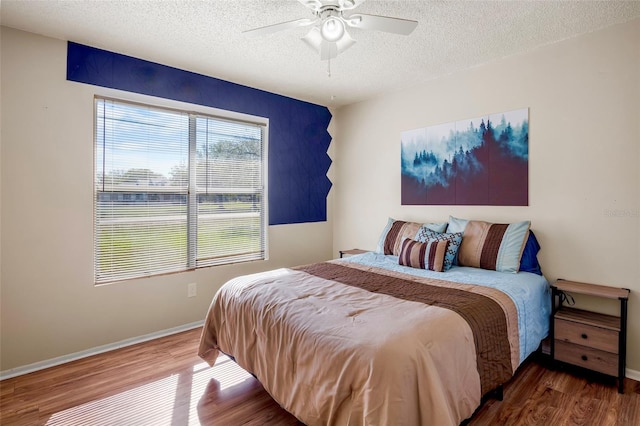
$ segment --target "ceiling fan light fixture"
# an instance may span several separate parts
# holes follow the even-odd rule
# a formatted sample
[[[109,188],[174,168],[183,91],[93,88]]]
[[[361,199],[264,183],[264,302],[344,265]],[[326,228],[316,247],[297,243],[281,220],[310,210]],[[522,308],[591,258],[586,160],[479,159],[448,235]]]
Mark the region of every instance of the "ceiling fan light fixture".
[[[361,23],[363,18],[362,17],[361,15],[352,15],[347,18],[345,18],[347,22],[347,24],[351,26],[356,27]]]
[[[322,23],[321,30],[321,34],[324,40],[331,42],[336,42],[342,38],[345,34],[345,30],[344,23],[338,18],[333,16],[328,18]]]
[[[343,52],[355,44],[356,42],[349,34],[349,33],[345,31],[345,35],[339,40],[336,43],[337,49],[337,53],[341,53]]]
[[[336,42],[329,42],[322,38],[320,29],[317,27],[313,27],[302,39],[307,45],[317,53],[320,54],[321,60],[325,60],[332,59],[352,46],[357,42],[351,38],[348,32],[345,31],[343,37]]]
[[[319,29],[317,27],[313,27],[302,39],[305,43],[317,53],[320,53],[320,47],[323,43],[323,39]]]

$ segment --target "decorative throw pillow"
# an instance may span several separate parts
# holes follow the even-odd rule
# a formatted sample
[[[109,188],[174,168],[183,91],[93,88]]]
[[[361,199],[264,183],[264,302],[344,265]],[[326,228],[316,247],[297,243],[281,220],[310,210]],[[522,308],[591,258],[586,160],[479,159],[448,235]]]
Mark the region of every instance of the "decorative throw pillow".
[[[444,269],[444,261],[447,248],[449,241],[445,240],[430,240],[426,242],[420,242],[406,238],[402,241],[399,256],[399,264],[415,268],[426,269],[441,273]]]
[[[539,262],[537,258],[537,254],[540,250],[540,246],[535,236],[533,231],[529,230],[529,235],[525,244],[521,258],[519,272],[529,272],[534,273],[538,275],[543,275]]]
[[[418,232],[415,239],[422,242],[433,240],[440,241],[447,241],[448,243],[444,263],[444,271],[449,270],[454,263],[457,254],[463,238],[463,233],[443,233],[434,231],[426,227],[422,227]]]
[[[449,232],[463,232],[463,238],[458,253],[458,264],[462,266],[468,266],[503,272],[518,272],[520,265],[520,261],[524,246],[529,233],[530,221],[525,221],[509,224],[496,224],[488,222],[461,219],[450,217]]]
[[[387,223],[380,237],[377,248],[377,252],[387,255],[398,255],[400,250],[400,245],[403,239],[408,238],[415,239],[418,229],[424,226],[442,233],[447,228],[447,223],[427,223],[423,224],[419,223],[402,221],[389,218]]]

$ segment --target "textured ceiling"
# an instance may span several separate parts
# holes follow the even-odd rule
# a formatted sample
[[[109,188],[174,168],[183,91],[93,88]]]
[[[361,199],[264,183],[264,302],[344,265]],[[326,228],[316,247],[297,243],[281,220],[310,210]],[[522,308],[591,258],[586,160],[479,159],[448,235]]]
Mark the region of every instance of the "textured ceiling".
[[[309,28],[299,28],[256,38],[247,37],[241,31],[313,15],[296,0],[72,0],[1,0],[0,21],[5,26],[101,48],[328,106],[338,106],[356,102],[508,56],[530,51],[538,47],[640,17],[640,1],[387,1],[367,0],[357,8],[357,12],[417,20],[420,24],[410,36],[349,29],[357,44],[331,61],[331,77],[327,73],[327,63],[300,40]]]

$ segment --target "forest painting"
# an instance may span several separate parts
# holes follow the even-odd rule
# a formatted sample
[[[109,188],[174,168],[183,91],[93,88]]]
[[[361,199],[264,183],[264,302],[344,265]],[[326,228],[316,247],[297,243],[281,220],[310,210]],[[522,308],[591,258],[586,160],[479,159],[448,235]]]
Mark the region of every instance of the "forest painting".
[[[402,132],[401,137],[401,205],[481,205],[528,206],[528,108],[517,110]]]

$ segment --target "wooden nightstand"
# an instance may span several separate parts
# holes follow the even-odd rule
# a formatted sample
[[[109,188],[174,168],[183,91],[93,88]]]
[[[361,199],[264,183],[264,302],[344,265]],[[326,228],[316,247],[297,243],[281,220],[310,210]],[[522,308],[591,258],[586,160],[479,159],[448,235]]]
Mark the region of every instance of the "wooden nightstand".
[[[626,289],[570,281],[559,279],[552,286],[552,302],[553,308],[550,334],[551,338],[550,354],[553,361],[559,361],[578,366],[612,376],[618,376],[618,392],[623,394],[625,372],[626,352],[627,303],[630,290]],[[611,299],[618,299],[620,303],[620,316],[609,315],[563,306],[561,297],[562,293],[576,293]]]
[[[368,252],[368,250],[356,249],[351,249],[347,250],[339,250],[340,258],[343,258],[345,254],[346,255],[349,256],[366,253]]]

